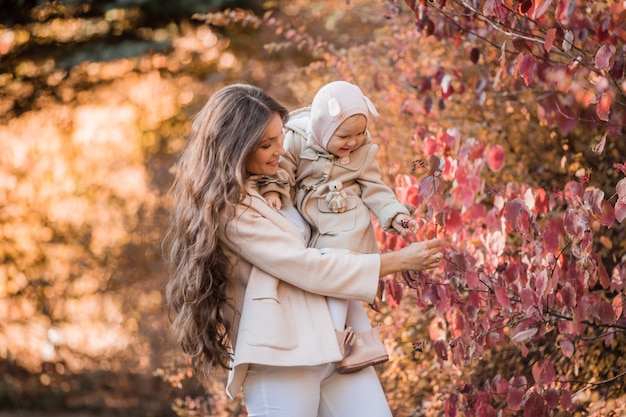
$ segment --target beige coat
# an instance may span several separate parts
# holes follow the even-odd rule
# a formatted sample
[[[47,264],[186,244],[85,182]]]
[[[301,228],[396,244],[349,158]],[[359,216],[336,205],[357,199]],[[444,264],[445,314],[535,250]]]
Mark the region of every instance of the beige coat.
[[[307,248],[301,234],[282,214],[269,207],[255,188],[249,187],[250,195],[238,207],[234,219],[223,224],[220,231],[220,241],[232,266],[232,284],[230,293],[235,303],[230,319],[232,324],[231,339],[234,357],[226,391],[232,399],[242,385],[250,363],[279,366],[309,366],[335,362],[342,358],[328,309],[325,296],[373,302],[378,287],[380,263],[380,255],[321,254],[317,249]]]
[[[364,253],[378,253],[379,249],[375,236],[370,215],[376,215],[384,231],[393,231],[391,224],[394,217],[401,213],[409,215],[410,211],[404,204],[400,203],[392,189],[383,182],[381,172],[376,157],[379,147],[373,143],[368,131],[362,144],[350,153],[350,162],[344,165],[335,157],[317,145],[313,140],[307,139],[306,129],[310,118],[309,107],[293,111],[285,127],[285,146],[286,154],[281,157],[280,167],[287,172],[290,184],[295,190],[295,203],[299,211],[311,226],[313,235],[308,245],[318,248],[339,248]],[[333,212],[327,198],[329,191],[328,182],[336,180],[341,181],[342,189],[346,196],[346,211],[339,213]]]

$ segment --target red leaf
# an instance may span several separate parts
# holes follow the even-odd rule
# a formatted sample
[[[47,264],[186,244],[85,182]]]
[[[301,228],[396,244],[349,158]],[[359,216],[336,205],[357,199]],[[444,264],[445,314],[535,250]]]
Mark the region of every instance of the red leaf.
[[[534,56],[530,54],[525,54],[519,63],[519,71],[518,69],[519,74],[523,79],[527,86],[531,84],[534,80],[536,72],[536,62]]]
[[[429,158],[437,149],[437,143],[433,138],[429,138],[425,140],[424,140],[422,148],[423,153],[425,158]]]
[[[503,148],[499,145],[493,145],[487,153],[487,162],[489,167],[493,172],[497,172],[501,170],[504,164],[504,152]]]
[[[449,395],[444,404],[444,408],[445,416],[448,417],[456,417],[457,413],[458,395],[454,393],[453,393]]]
[[[531,8],[533,3],[532,2],[531,0],[522,0],[520,3],[520,11],[523,13],[527,13],[530,8]]]
[[[507,203],[504,208],[504,216],[508,227],[512,230],[516,230],[520,232],[525,232],[529,230],[530,224],[530,218],[531,214],[524,202],[524,201],[519,198],[515,198]]]
[[[523,288],[520,292],[520,298],[522,305],[523,310],[527,311],[530,308],[534,308],[537,304],[537,298],[535,293],[531,290],[527,288]]]
[[[599,69],[608,71],[613,67],[614,63],[614,57],[616,49],[614,45],[603,44],[596,53],[594,61],[597,68]]]
[[[555,389],[551,388],[545,391],[545,402],[546,400],[547,406],[551,409],[553,409],[557,407],[559,400],[559,395],[558,393]]]
[[[567,282],[563,287],[557,294],[557,302],[561,308],[564,307],[569,307],[571,308],[575,306],[577,302],[576,292],[571,283]]]
[[[556,225],[555,222],[549,222],[547,225],[543,235],[544,247],[547,251],[553,254],[557,254],[559,250],[560,241],[560,237],[563,230]]]
[[[576,4],[576,0],[559,0],[556,8],[556,12],[555,16],[560,23],[565,24],[565,20],[571,16],[574,11]]]
[[[622,316],[623,310],[623,303],[621,297],[616,297],[613,299],[612,306],[616,317],[619,318]]]
[[[436,340],[434,344],[436,354],[441,361],[446,361],[448,360],[448,356],[447,343],[443,340]]]
[[[537,188],[534,192],[535,199],[534,214],[542,213],[546,213],[548,210],[548,201],[547,194],[544,188]]]
[[[583,239],[584,233],[588,226],[588,221],[582,217],[579,211],[571,207],[568,207],[565,212],[563,218],[565,230],[568,234],[579,239]]]
[[[398,304],[399,304],[403,296],[404,286],[399,282],[394,281],[390,283],[390,288],[392,291],[393,297],[397,305]]]
[[[555,376],[555,372],[554,367],[551,361],[546,359],[541,362],[542,363],[537,362],[533,365],[532,370],[533,377],[537,385],[551,384],[554,380]],[[542,415],[541,414],[532,414],[535,415]]]
[[[565,412],[574,412],[576,409],[576,405],[572,397],[573,397],[572,393],[568,390],[564,389],[561,390],[560,401],[561,406]]]
[[[539,417],[544,415],[545,405],[544,398],[540,394],[536,392],[532,392],[526,400],[524,408],[524,414],[523,412],[524,417]]]
[[[457,210],[451,209],[447,209],[445,212],[444,223],[446,232],[453,234],[459,232],[463,226],[461,214]]]
[[[552,48],[553,45],[556,38],[556,28],[552,28],[547,31],[546,36],[544,41],[544,45],[545,51],[549,53]]]

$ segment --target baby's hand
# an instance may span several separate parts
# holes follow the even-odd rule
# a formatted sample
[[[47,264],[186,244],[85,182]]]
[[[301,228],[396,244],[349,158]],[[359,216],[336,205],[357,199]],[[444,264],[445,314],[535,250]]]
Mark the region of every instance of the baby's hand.
[[[400,235],[404,236],[410,233],[414,233],[417,231],[418,225],[416,221],[405,214],[399,214],[392,220],[392,226]]]
[[[279,192],[272,191],[271,192],[267,192],[264,196],[265,199],[269,206],[276,210],[280,210],[282,207],[280,196]]]

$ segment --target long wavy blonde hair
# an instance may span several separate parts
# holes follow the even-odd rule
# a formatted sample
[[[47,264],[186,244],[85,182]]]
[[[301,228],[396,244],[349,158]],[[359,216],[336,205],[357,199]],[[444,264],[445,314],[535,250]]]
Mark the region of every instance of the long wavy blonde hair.
[[[174,203],[170,222],[164,241],[165,252],[172,271],[164,293],[172,315],[174,334],[183,351],[190,357],[200,381],[207,386],[209,370],[215,365],[228,369],[230,365],[231,353],[230,339],[231,323],[227,320],[229,308],[232,313],[233,303],[228,297],[229,278],[227,261],[221,247],[218,232],[220,224],[233,218],[234,206],[241,203],[246,194],[244,183],[249,175],[245,169],[245,161],[256,149],[267,127],[276,113],[285,121],[288,110],[257,87],[241,84],[235,84],[223,88],[214,93],[199,113],[194,116],[189,138],[180,158],[176,176],[170,192]]]

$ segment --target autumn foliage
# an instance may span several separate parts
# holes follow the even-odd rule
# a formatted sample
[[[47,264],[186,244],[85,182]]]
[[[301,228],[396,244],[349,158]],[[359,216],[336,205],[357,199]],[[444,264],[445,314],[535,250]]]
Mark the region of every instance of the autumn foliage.
[[[598,356],[623,354],[625,319],[623,311],[626,270],[624,220],[626,216],[626,148],[624,140],[624,44],[626,13],[622,2],[538,1],[388,1],[383,14],[387,21],[370,42],[344,49],[313,37],[296,25],[288,31],[270,17],[265,24],[278,25],[291,43],[269,45],[273,51],[306,44],[316,60],[290,80],[303,103],[310,98],[317,84],[338,76],[358,83],[384,112],[372,128],[381,145],[381,155],[400,199],[416,207],[421,226],[417,234],[408,240],[378,230],[382,250],[398,248],[410,241],[437,237],[445,241],[445,263],[438,270],[426,272],[406,271],[402,276],[385,278],[383,304],[399,317],[422,316],[427,330],[398,330],[395,337],[413,336],[414,355],[431,356],[447,376],[449,384],[422,398],[422,406],[409,411],[396,403],[397,410],[414,415],[485,416],[508,415],[541,416],[576,414],[603,415],[602,407],[589,401],[604,392],[601,404],[611,403],[615,414],[624,409],[624,402],[614,395],[624,390],[625,361],[606,366]],[[509,361],[512,367],[499,364],[475,367],[487,358]],[[412,322],[385,320],[400,329]],[[398,341],[389,343],[400,352]],[[587,361],[596,358],[595,366]]]

